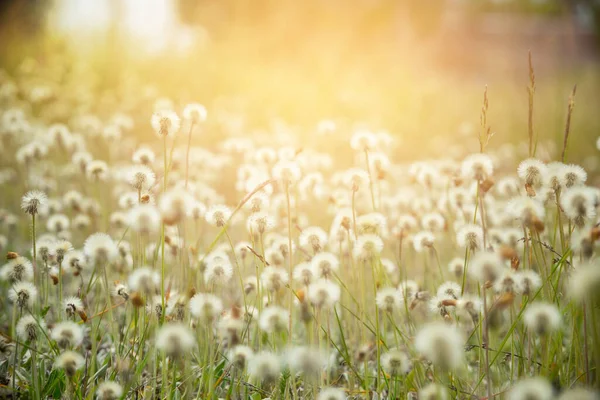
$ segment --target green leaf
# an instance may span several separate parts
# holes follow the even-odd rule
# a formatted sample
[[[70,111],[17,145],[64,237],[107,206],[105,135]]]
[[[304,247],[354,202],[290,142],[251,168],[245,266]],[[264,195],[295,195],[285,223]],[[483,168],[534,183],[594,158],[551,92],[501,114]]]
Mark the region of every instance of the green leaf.
[[[40,313],[41,318],[44,318],[47,314],[51,307],[49,306],[44,307],[41,311],[41,315]]]
[[[60,370],[53,370],[50,374],[46,383],[46,384],[42,390],[43,398],[49,398],[60,399],[66,388],[66,377],[64,371]]]

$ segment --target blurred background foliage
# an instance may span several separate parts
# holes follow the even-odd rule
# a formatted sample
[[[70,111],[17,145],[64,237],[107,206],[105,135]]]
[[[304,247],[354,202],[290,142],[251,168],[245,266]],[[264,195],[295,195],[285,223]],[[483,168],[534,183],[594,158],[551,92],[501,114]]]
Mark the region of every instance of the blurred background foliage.
[[[461,0],[171,0],[56,0],[52,1],[16,0],[3,2],[0,9],[0,64],[10,75],[29,70],[29,82],[39,82],[46,74],[60,90],[61,105],[50,109],[46,118],[67,119],[74,113],[91,112],[106,117],[116,109],[132,114],[139,122],[139,136],[149,135],[149,118],[155,98],[166,95],[179,106],[191,101],[203,102],[212,114],[238,127],[237,134],[278,130],[282,122],[308,139],[321,119],[331,119],[349,131],[358,124],[390,131],[403,139],[399,155],[410,158],[444,154],[451,145],[477,150],[476,134],[483,92],[487,84],[490,103],[488,120],[496,134],[491,145],[527,137],[527,53],[531,49],[536,75],[535,128],[541,138],[561,143],[568,96],[574,84],[578,85],[572,132],[572,153],[578,157],[591,154],[600,131],[600,73],[598,35],[600,2],[593,0]],[[200,140],[208,142],[217,140],[225,131],[216,127]]]

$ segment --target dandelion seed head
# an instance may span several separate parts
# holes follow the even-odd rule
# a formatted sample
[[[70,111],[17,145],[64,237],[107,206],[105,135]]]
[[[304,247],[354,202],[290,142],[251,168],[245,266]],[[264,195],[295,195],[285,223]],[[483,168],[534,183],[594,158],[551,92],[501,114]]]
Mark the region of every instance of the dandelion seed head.
[[[227,222],[230,218],[232,214],[230,208],[224,205],[213,205],[206,211],[205,218],[208,224],[214,227],[223,227]]]
[[[481,249],[483,242],[483,230],[481,226],[473,224],[466,224],[459,229],[457,233],[456,238],[458,245],[462,248],[467,248],[471,251],[473,251]]]
[[[206,261],[206,268],[204,272],[204,280],[206,284],[213,284],[219,286],[225,285],[229,282],[233,275],[233,267],[230,262],[228,258],[226,260],[217,258],[211,258]]]
[[[55,362],[54,367],[58,369],[62,369],[65,371],[66,375],[70,377],[74,376],[76,372],[84,366],[85,360],[83,356],[76,352],[72,351],[65,351],[58,356]]]
[[[243,370],[247,367],[249,360],[253,357],[254,353],[250,347],[243,345],[237,345],[228,351],[228,359],[231,364],[236,368]]]
[[[89,181],[94,182],[105,182],[108,178],[108,174],[109,170],[108,165],[106,162],[99,160],[92,160],[86,164],[85,172],[87,177]]]
[[[26,308],[24,307],[32,308],[35,301],[37,297],[38,292],[36,288],[31,282],[21,281],[14,284],[8,293],[8,297],[10,301],[14,303],[20,308]]]
[[[589,221],[596,217],[596,211],[597,195],[593,189],[583,186],[575,186],[561,193],[560,204],[566,216],[573,221],[577,226],[582,227]]]
[[[438,384],[430,383],[419,390],[418,395],[418,400],[449,400],[449,397],[446,388]]]
[[[288,311],[278,306],[269,306],[262,311],[259,317],[259,326],[261,330],[268,333],[272,333],[284,331],[288,329],[288,323],[289,315]]]
[[[368,172],[362,169],[358,168],[353,168],[346,171],[343,179],[345,184],[348,189],[355,192],[361,189],[367,188],[370,181],[370,177]]]
[[[190,329],[181,324],[175,323],[170,323],[162,326],[158,332],[156,338],[156,346],[159,350],[163,351],[168,355],[174,357],[180,357],[187,353],[195,347],[196,340]]]
[[[523,161],[518,165],[517,173],[519,177],[525,184],[534,188],[538,188],[542,186],[545,177],[548,171],[546,165],[541,161],[537,159],[531,158]]]
[[[567,289],[569,296],[574,300],[579,303],[587,299],[594,298],[598,295],[600,288],[600,269],[595,263],[585,262],[576,267],[569,278]]]
[[[395,310],[400,308],[403,303],[403,298],[402,300],[401,294],[396,288],[387,287],[378,290],[375,300],[377,307],[384,311],[391,313]]]
[[[545,379],[541,377],[535,377],[533,378],[528,378],[518,381],[510,390],[508,394],[511,399],[518,400],[550,400],[554,398],[554,395],[552,385]]]
[[[462,277],[464,269],[465,260],[461,257],[454,257],[448,264],[448,269],[456,278]]]
[[[270,292],[277,292],[283,288],[289,281],[289,277],[287,271],[284,269],[279,267],[267,266],[263,271],[260,277],[261,282],[263,287]]]
[[[458,283],[450,281],[446,281],[438,287],[437,293],[437,297],[443,300],[447,299],[451,299],[455,300],[461,297],[461,287]]]
[[[96,392],[96,396],[98,400],[116,400],[120,399],[123,394],[123,390],[122,386],[118,383],[113,381],[104,381],[98,385]]]
[[[303,248],[308,251],[312,251],[315,253],[322,251],[325,247],[327,243],[327,233],[321,228],[316,226],[312,226],[304,229],[300,235],[299,239],[299,245]]]
[[[399,376],[403,376],[409,373],[412,368],[412,364],[409,357],[405,351],[399,349],[393,348],[381,355],[381,365],[384,371],[390,375],[395,377]]]
[[[514,274],[514,279],[516,287],[516,292],[525,295],[530,296],[534,294],[536,290],[540,288],[542,283],[541,279],[538,273],[532,270],[522,270]]]
[[[294,268],[293,273],[293,279],[297,282],[302,284],[306,286],[310,285],[316,278],[312,268],[312,264],[308,262],[304,262],[299,264]]]
[[[176,113],[169,110],[163,109],[154,113],[151,118],[151,124],[156,134],[160,137],[172,137],[178,133],[180,129],[180,119]]]
[[[345,400],[346,398],[346,394],[344,390],[340,388],[330,387],[326,387],[322,389],[321,389],[316,398],[316,400]]]
[[[338,285],[328,280],[322,279],[318,279],[309,285],[307,295],[311,304],[318,308],[324,308],[328,309],[333,307],[339,300],[341,295],[341,290]]]
[[[558,400],[598,400],[600,396],[597,392],[595,392],[590,389],[583,388],[579,387],[580,388],[575,388],[569,389],[564,391],[559,395]]]
[[[464,340],[461,333],[455,327],[438,322],[432,322],[425,325],[420,329],[415,338],[415,349],[422,354],[433,363],[443,369],[448,369],[452,370],[458,368],[462,363],[464,359]]]
[[[468,156],[464,159],[461,165],[461,173],[464,178],[471,179],[478,181],[484,180],[491,176],[494,168],[492,159],[487,155],[483,153],[476,153]]]
[[[133,153],[132,160],[134,163],[148,166],[152,165],[155,161],[156,156],[152,149],[146,147],[142,147],[137,150]]]
[[[188,214],[194,202],[194,199],[192,195],[183,189],[171,189],[164,194],[160,199],[159,204],[159,208],[163,222],[168,225],[175,225],[184,219]]]
[[[38,190],[34,190],[26,193],[23,197],[21,203],[21,208],[26,214],[34,215],[38,213],[40,207],[44,206],[48,199],[47,195],[43,192]]]
[[[0,270],[0,279],[14,284],[15,283],[23,281],[33,281],[33,265],[26,257],[19,256],[4,264]]]
[[[96,265],[111,263],[118,257],[118,248],[110,236],[104,233],[94,233],[87,238],[84,244],[84,253],[89,260],[91,264]]]
[[[562,319],[559,311],[555,305],[537,301],[539,302],[530,303],[527,307],[523,316],[523,320],[528,329],[535,333],[537,335],[547,335],[559,329],[561,325]]]
[[[84,307],[83,302],[77,297],[71,296],[64,299],[62,305],[63,309],[69,318],[73,318],[79,312],[83,311]]]
[[[332,253],[326,252],[322,252],[317,254],[312,258],[311,263],[312,270],[315,277],[320,278],[328,279],[332,278],[339,268],[339,261],[336,255]]]
[[[70,220],[66,215],[62,214],[54,214],[48,218],[46,225],[47,230],[54,233],[62,232],[69,229],[70,225]]]
[[[207,115],[207,111],[205,107],[201,104],[197,103],[190,103],[185,106],[182,113],[183,118],[191,123],[196,124],[206,121]]]
[[[587,174],[585,170],[580,166],[571,164],[569,165],[565,165],[561,167],[560,172],[563,184],[565,188],[569,188],[582,185],[586,182],[587,178]]]
[[[478,252],[472,257],[468,270],[468,272],[471,277],[483,283],[490,281],[493,282],[498,278],[503,271],[504,265],[502,258],[497,253],[491,252]]]
[[[419,253],[423,252],[427,249],[432,248],[435,242],[435,237],[433,233],[429,231],[422,231],[415,234],[412,241],[413,247],[415,251]]]
[[[252,356],[248,364],[248,374],[259,381],[268,382],[273,382],[279,377],[281,369],[280,360],[275,354],[263,351]]]
[[[223,305],[221,299],[214,295],[205,293],[196,293],[190,300],[189,305],[191,314],[200,320],[206,322],[212,322],[220,315],[223,310]]]
[[[518,278],[515,272],[511,269],[503,269],[494,282],[494,290],[498,293],[502,294],[507,293],[516,293],[518,288]]]
[[[26,315],[21,317],[16,327],[16,331],[19,338],[24,342],[33,341],[37,340],[37,338],[42,336],[41,332],[46,329],[46,325],[43,319],[38,321],[33,315]]]
[[[51,338],[56,341],[59,347],[63,349],[69,348],[73,348],[77,347],[82,343],[84,335],[82,326],[74,322],[70,321],[63,321],[55,325],[51,331]]]
[[[354,133],[351,138],[350,143],[353,150],[360,151],[371,151],[376,150],[378,141],[376,136],[373,132],[365,130],[359,130]]]

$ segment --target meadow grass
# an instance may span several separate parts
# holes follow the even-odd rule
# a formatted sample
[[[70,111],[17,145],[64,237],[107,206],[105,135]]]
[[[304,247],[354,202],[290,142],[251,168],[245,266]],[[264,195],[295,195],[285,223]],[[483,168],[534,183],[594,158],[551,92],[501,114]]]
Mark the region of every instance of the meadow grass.
[[[65,76],[59,65],[24,65],[0,76],[0,190],[0,248],[7,256],[0,275],[0,380],[0,395],[15,398],[119,399],[124,398],[277,398],[282,399],[421,398],[597,399],[600,334],[598,310],[599,267],[595,253],[600,192],[597,186],[596,128],[589,88],[553,92],[536,75],[530,58],[529,83],[518,89],[488,86],[477,91],[443,95],[477,99],[476,107],[467,101],[458,116],[419,97],[420,105],[404,111],[417,113],[394,126],[409,132],[404,137],[346,119],[313,122],[312,128],[274,123],[266,133],[236,122],[254,107],[242,111],[171,100],[124,80],[101,100],[86,69]],[[457,133],[445,136],[433,131],[444,123]],[[458,129],[461,114],[479,111]]]

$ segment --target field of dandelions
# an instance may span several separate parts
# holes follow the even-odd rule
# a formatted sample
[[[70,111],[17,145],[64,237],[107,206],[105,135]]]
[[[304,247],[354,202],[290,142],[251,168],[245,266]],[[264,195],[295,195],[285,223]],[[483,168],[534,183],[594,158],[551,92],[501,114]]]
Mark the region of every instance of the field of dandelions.
[[[560,144],[538,142],[532,127],[520,146],[505,144],[488,128],[486,96],[481,107],[480,124],[471,135],[481,151],[456,157],[407,163],[394,157],[398,138],[385,132],[341,128],[332,121],[321,121],[314,133],[325,137],[348,137],[339,149],[286,146],[286,130],[274,136],[222,136],[218,143],[202,147],[202,136],[224,123],[199,103],[182,104],[160,97],[134,117],[113,104],[110,114],[95,115],[86,105],[86,97],[55,87],[59,79],[43,76],[54,84],[33,86],[23,71],[0,76],[0,248],[4,259],[0,271],[0,397],[31,399],[358,399],[598,399],[600,351],[600,267],[597,260],[599,189],[585,184],[593,172],[564,161],[568,143],[569,121]],[[68,119],[53,121],[53,98],[70,95]],[[336,161],[336,152],[352,154],[347,165]]]

